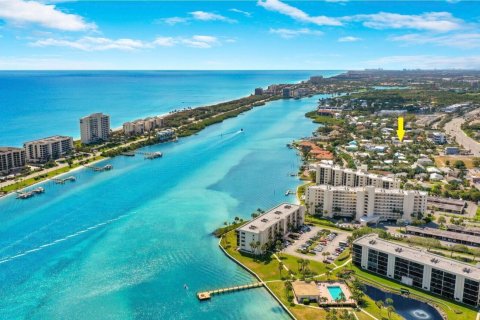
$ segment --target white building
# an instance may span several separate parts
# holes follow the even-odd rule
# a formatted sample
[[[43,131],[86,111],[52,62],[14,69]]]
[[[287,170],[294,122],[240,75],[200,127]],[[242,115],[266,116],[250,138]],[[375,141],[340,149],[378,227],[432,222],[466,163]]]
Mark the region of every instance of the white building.
[[[132,122],[127,122],[123,124],[123,128],[124,134],[129,135],[143,134],[145,132],[151,131],[155,129],[155,128],[159,128],[163,127],[164,123],[164,117],[150,117],[148,118],[136,120]]]
[[[396,220],[398,219],[411,220],[412,213],[425,212],[427,207],[427,192],[411,190],[391,189],[376,188],[373,186],[359,187],[317,185],[307,187],[305,202],[308,206],[309,214],[320,213],[329,217],[351,217],[358,221],[375,219],[382,220]]]
[[[54,136],[46,138],[32,141],[24,143],[24,148],[26,152],[26,161],[34,163],[37,162],[46,162],[50,160],[54,160],[59,158],[65,155],[73,149],[73,138],[65,136]]]
[[[363,170],[354,170],[337,166],[320,163],[316,165],[316,184],[326,184],[334,186],[348,186],[353,187],[374,186],[378,188],[393,189],[399,189],[400,187],[401,181],[393,177],[380,176],[375,174],[371,174]]]
[[[473,265],[450,259],[419,249],[380,239],[377,234],[369,234],[353,241],[352,262],[356,265],[366,270],[397,281],[437,295],[473,306],[479,306],[480,280],[480,269]]]
[[[80,119],[81,142],[85,144],[96,143],[94,142],[105,141],[109,140],[110,130],[110,116],[102,113],[96,113],[86,116]]]
[[[0,173],[5,174],[9,173],[12,171],[20,169],[24,167],[26,163],[26,154],[25,149],[21,148],[9,147],[0,147]]]
[[[251,253],[263,252],[262,246],[267,243],[273,244],[278,237],[282,237],[289,233],[293,229],[304,224],[304,207],[297,205],[284,203],[263,214],[246,224],[236,230],[237,236],[237,245],[239,250]],[[261,245],[257,248],[252,248],[250,244],[259,242]]]
[[[446,137],[444,133],[439,132],[435,132],[433,133],[432,134],[432,141],[437,144],[445,144],[446,142]]]

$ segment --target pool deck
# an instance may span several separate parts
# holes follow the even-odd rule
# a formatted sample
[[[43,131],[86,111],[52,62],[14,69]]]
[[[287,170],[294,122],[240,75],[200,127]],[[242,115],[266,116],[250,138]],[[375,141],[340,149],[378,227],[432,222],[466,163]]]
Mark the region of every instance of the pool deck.
[[[319,305],[324,306],[343,305],[341,306],[351,305],[355,306],[356,302],[351,298],[351,291],[345,283],[336,281],[338,282],[321,282],[316,285],[318,289],[321,297],[325,297],[327,300],[319,299]],[[339,287],[344,294],[346,299],[345,301],[336,301],[331,295],[327,287]]]

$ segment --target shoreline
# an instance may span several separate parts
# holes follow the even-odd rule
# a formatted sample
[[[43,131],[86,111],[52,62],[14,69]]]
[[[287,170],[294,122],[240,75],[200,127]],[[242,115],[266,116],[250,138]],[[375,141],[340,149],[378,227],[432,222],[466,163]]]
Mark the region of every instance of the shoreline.
[[[200,106],[189,109],[183,109],[176,112],[164,114],[167,121],[175,121],[174,116],[180,116],[186,112],[202,109],[211,108],[237,103],[240,104],[233,109],[213,114],[206,118],[190,122],[175,126],[172,126],[176,133],[177,139],[179,139],[193,135],[212,125],[223,122],[225,120],[236,117],[257,107],[265,106],[270,102],[282,99],[281,94],[274,94],[266,96],[262,95],[256,96],[252,94],[251,95],[206,106]],[[61,173],[52,176],[25,186],[8,191],[4,194],[0,194],[0,200],[20,190],[34,186],[38,184],[46,182],[65,174],[73,172],[74,170],[81,169],[84,165],[79,166]],[[102,155],[109,152],[114,152],[114,154],[104,155],[104,159],[96,160],[88,164],[92,164],[118,156],[114,151],[127,147],[132,144],[144,142],[145,139],[141,138],[140,139],[125,143],[102,152]],[[133,150],[140,149],[147,146],[160,144],[166,141],[159,141],[154,143],[149,143]],[[300,80],[291,84],[284,84],[294,86],[302,83],[308,80]],[[322,94],[321,92],[313,92],[310,97]],[[4,188],[13,185],[18,182],[14,182],[1,188],[0,191]],[[299,98],[301,99],[309,97],[308,94]],[[169,128],[168,127],[160,128],[160,130]],[[114,129],[111,130],[114,132],[119,132]],[[248,99],[253,99],[253,101],[248,101]],[[38,175],[43,175],[40,171]]]

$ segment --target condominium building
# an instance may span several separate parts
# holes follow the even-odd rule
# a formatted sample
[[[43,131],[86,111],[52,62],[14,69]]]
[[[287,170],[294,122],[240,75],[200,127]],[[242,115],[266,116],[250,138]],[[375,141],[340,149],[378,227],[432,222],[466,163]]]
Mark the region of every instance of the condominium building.
[[[378,188],[393,189],[400,189],[401,180],[392,177],[381,176],[369,173],[365,170],[354,170],[333,165],[321,163],[316,165],[316,184],[325,184],[335,186],[345,186],[354,187],[373,186]]]
[[[86,116],[80,119],[81,142],[85,144],[96,143],[94,142],[105,141],[109,140],[110,130],[110,116],[102,113],[96,113]]]
[[[237,245],[239,250],[251,253],[263,252],[262,246],[267,243],[273,243],[277,238],[282,237],[289,233],[292,230],[304,224],[304,207],[297,205],[284,203],[263,214],[246,224],[236,230],[237,238]],[[251,243],[260,244],[258,247],[252,247]]]
[[[136,120],[132,122],[127,122],[123,124],[123,128],[124,134],[129,135],[142,134],[146,132],[154,130],[156,128],[161,128],[164,124],[164,117],[148,117],[150,118]]]
[[[426,250],[422,250],[381,239],[375,234],[369,234],[353,241],[352,261],[356,265],[373,273],[396,280],[406,285],[415,287],[443,297],[474,306],[479,306],[480,280],[480,269],[475,266],[430,253]]]
[[[412,214],[421,212],[425,212],[427,203],[427,192],[412,190],[390,189],[376,188],[373,186],[359,187],[316,185],[307,188],[305,202],[308,206],[309,214],[320,213],[328,217],[351,217],[358,221],[365,221],[374,219],[381,220],[396,220],[398,219],[411,220]]]
[[[464,245],[471,246],[480,247],[480,237],[476,236],[457,232],[426,227],[422,228],[414,226],[406,226],[406,233],[417,236],[423,237],[434,238],[442,241],[446,241]]]
[[[20,169],[24,167],[26,163],[26,156],[25,149],[21,148],[9,147],[0,147],[0,173],[4,174],[12,172],[12,171]]]
[[[45,138],[24,143],[24,148],[26,152],[26,161],[34,163],[37,162],[46,162],[50,160],[54,160],[59,158],[65,155],[73,149],[73,138],[65,136],[54,136]]]

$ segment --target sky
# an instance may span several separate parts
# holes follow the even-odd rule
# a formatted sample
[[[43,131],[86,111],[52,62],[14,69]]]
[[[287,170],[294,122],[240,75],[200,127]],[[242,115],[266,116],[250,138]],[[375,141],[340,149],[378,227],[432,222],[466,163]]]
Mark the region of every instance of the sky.
[[[270,0],[224,1],[96,1],[0,0],[0,70],[75,70],[79,69],[160,70],[339,70],[373,68],[396,69],[410,68],[437,69],[480,69],[480,2],[451,0],[445,1],[357,1],[353,0],[293,1]]]

